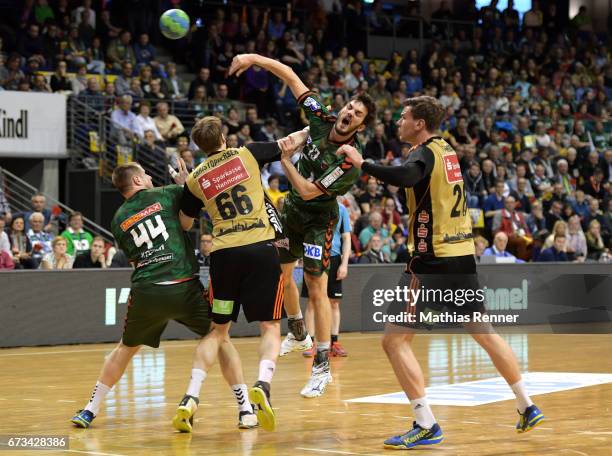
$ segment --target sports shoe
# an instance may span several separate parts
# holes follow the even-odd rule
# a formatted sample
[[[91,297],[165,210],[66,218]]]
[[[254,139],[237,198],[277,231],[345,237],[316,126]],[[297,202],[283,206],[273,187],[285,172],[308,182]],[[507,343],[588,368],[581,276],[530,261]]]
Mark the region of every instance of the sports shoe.
[[[302,352],[302,356],[305,357],[313,357],[316,353],[316,341],[313,341],[312,347]]]
[[[313,366],[311,376],[306,384],[300,393],[303,397],[310,398],[322,396],[328,384],[332,382],[332,377],[328,360],[321,363]]]
[[[440,426],[436,423],[430,429],[424,429],[414,421],[412,430],[402,435],[392,437],[384,441],[384,447],[389,449],[404,450],[420,445],[433,445],[442,442],[443,436]]]
[[[520,433],[528,432],[529,431],[544,421],[544,414],[534,405],[532,405],[527,408],[523,414],[519,413],[520,417],[516,427],[517,432]]]
[[[330,356],[335,357],[344,357],[348,356],[348,353],[344,348],[339,342],[334,342],[331,344],[330,355]]]
[[[240,411],[239,414],[239,420],[238,425],[239,429],[251,429],[259,426],[257,417],[255,413],[246,411]]]
[[[90,427],[91,423],[95,417],[95,416],[91,411],[87,410],[79,410],[76,415],[72,417],[70,421],[76,426],[82,428],[86,428]]]
[[[253,405],[254,410],[258,421],[262,428],[267,431],[274,431],[275,427],[275,415],[270,402],[270,384],[266,382],[257,381],[253,387],[249,391],[249,399]]]
[[[173,427],[181,432],[191,433],[193,429],[193,417],[198,407],[199,399],[189,395],[185,395],[178,407],[172,421]]]
[[[286,337],[283,341],[281,345],[280,356],[284,356],[294,351],[303,351],[308,349],[312,347],[313,343],[310,335],[306,335],[305,339],[301,341],[297,341],[292,333],[288,332]]]

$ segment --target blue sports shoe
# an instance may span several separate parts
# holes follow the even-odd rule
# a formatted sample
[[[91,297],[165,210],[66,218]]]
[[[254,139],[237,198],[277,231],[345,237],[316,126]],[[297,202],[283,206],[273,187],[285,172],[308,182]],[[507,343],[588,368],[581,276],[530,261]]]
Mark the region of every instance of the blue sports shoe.
[[[520,418],[516,426],[517,433],[523,433],[529,431],[544,421],[544,414],[534,405],[530,405],[522,415],[519,411]]]
[[[440,427],[436,422],[431,429],[424,429],[415,422],[413,424],[413,428],[405,434],[393,437],[384,441],[384,447],[388,449],[406,450],[419,445],[433,445],[442,442],[443,438],[443,434]]]
[[[95,417],[95,416],[91,411],[87,410],[79,410],[75,416],[70,420],[75,426],[82,428],[88,428]]]

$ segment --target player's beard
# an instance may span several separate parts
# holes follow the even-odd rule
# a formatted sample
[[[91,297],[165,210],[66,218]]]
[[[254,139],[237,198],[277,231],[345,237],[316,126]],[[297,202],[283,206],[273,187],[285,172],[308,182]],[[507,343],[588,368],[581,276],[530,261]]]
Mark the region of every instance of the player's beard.
[[[344,132],[339,131],[337,124],[334,125],[334,130],[336,134],[343,137],[347,137],[351,136],[358,130],[359,126],[353,128]]]

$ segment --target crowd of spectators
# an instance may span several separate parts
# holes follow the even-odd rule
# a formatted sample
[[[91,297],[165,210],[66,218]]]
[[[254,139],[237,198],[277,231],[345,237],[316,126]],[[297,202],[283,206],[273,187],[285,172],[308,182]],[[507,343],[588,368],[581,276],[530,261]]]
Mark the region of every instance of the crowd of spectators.
[[[448,112],[439,133],[456,149],[465,181],[467,203],[474,220],[478,256],[506,257],[513,261],[609,261],[612,244],[612,143],[610,118],[612,87],[609,36],[595,33],[590,12],[583,6],[574,18],[565,17],[553,2],[543,11],[536,0],[522,19],[511,3],[501,12],[494,1],[479,10],[472,5],[454,13],[445,1],[432,16],[432,20],[460,20],[459,25],[437,22],[423,26],[427,37],[423,51],[393,52],[386,62],[369,58],[364,54],[366,29],[384,34],[401,21],[378,2],[368,8],[356,0],[316,2],[293,0],[290,8],[227,5],[201,10],[190,2],[172,1],[173,6],[184,7],[194,19],[189,36],[170,45],[175,60],[189,63],[196,75],[191,82],[184,81],[174,62],[160,62],[150,39],[159,40],[150,17],[127,20],[88,1],[52,3],[41,0],[25,2],[14,47],[0,47],[0,86],[10,90],[71,91],[93,108],[109,113],[121,144],[139,143],[137,156],[155,157],[160,145],[172,147],[168,160],[173,164],[180,155],[192,169],[205,157],[189,142],[189,128],[194,119],[205,115],[221,116],[229,148],[256,140],[273,140],[306,124],[291,93],[280,80],[254,66],[239,78],[228,77],[229,64],[236,53],[256,52],[289,64],[333,112],[339,110],[354,93],[369,92],[376,102],[380,117],[360,137],[366,158],[381,164],[397,165],[409,155],[411,145],[400,142],[395,125],[406,98],[423,94],[438,98]],[[349,208],[354,230],[352,241],[353,262],[404,262],[409,221],[403,190],[365,177],[340,201]],[[265,167],[262,180],[280,208],[288,185],[278,162]],[[418,16],[418,7],[413,1],[405,15]],[[53,74],[40,79],[40,68]]]

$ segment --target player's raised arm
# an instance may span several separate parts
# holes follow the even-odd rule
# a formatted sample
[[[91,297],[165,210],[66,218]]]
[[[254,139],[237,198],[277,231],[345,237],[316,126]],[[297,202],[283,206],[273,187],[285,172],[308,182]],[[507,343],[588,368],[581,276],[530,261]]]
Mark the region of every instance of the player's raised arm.
[[[235,74],[239,76],[251,66],[256,65],[272,73],[288,85],[294,96],[297,99],[309,90],[305,85],[290,67],[278,61],[256,54],[240,54],[233,58],[229,71],[229,75]]]

